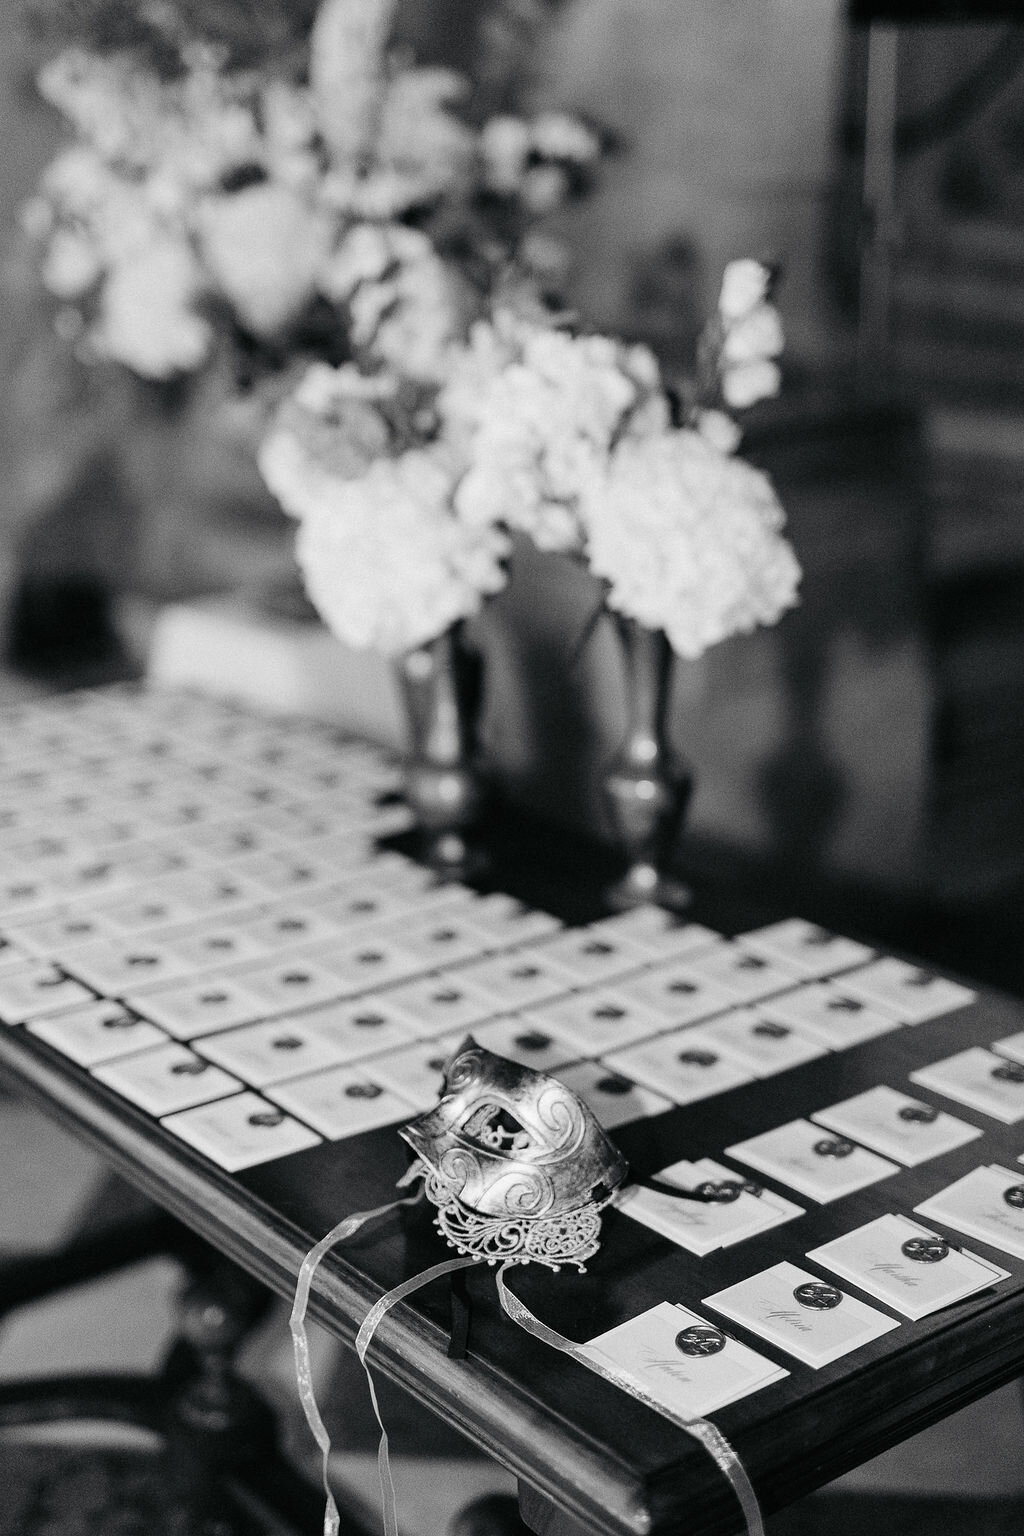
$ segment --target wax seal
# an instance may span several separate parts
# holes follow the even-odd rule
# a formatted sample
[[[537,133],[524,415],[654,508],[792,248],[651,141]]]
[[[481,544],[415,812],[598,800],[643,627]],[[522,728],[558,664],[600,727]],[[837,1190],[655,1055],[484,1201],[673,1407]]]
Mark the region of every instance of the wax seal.
[[[675,1345],[679,1352],[690,1357],[705,1357],[720,1353],[726,1346],[726,1336],[717,1328],[707,1325],[693,1325],[678,1332],[675,1338]]]
[[[991,1076],[997,1080],[1015,1084],[1024,1084],[1024,1063],[1013,1061],[1006,1061],[992,1069]]]
[[[1024,1209],[1024,1184],[1019,1184],[1008,1187],[1003,1193],[1003,1198],[1006,1203],[1012,1207],[1018,1209]]]
[[[800,1284],[793,1291],[794,1297],[801,1306],[815,1310],[830,1310],[840,1305],[842,1298],[842,1293],[834,1287],[823,1282],[812,1281]]]
[[[949,1244],[935,1235],[908,1238],[901,1246],[901,1252],[909,1259],[924,1263],[936,1263],[947,1257],[950,1251]]]
[[[898,1118],[908,1123],[929,1124],[935,1122],[938,1117],[939,1111],[933,1106],[922,1104],[903,1105],[898,1112]]]
[[[814,1144],[813,1150],[819,1156],[841,1159],[850,1156],[855,1150],[854,1144],[845,1138],[838,1137],[822,1138]]]

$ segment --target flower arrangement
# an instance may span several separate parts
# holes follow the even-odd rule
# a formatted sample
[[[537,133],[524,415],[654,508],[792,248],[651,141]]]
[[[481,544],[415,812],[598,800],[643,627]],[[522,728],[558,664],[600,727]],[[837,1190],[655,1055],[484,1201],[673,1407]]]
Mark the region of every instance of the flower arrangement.
[[[62,305],[57,324],[86,360],[113,360],[145,378],[161,380],[194,373],[227,345],[243,372],[279,373],[308,360],[342,361],[356,352],[394,357],[413,375],[436,376],[446,346],[499,283],[542,277],[550,246],[528,239],[536,220],[582,189],[603,148],[600,134],[560,113],[474,119],[471,82],[448,68],[419,66],[387,48],[396,0],[322,0],[317,8],[271,0],[253,27],[265,50],[243,45],[253,8],[185,0],[85,0],[70,10],[63,48],[40,72],[39,90],[70,124],[75,141],[49,165],[23,217],[38,250],[43,283]]]
[[[394,653],[424,644],[503,587],[514,537],[578,558],[599,578],[607,606],[665,633],[680,655],[695,656],[725,636],[775,621],[795,600],[800,568],[782,534],[783,513],[767,480],[735,455],[741,436],[734,414],[778,390],[782,333],[768,267],[751,260],[731,262],[688,378],[668,388],[651,350],[580,330],[553,297],[565,260],[543,221],[590,184],[607,142],[595,127],[565,112],[482,111],[471,80],[391,47],[397,0],[265,0],[256,26],[238,0],[78,0],[39,87],[73,127],[75,140],[48,168],[24,213],[45,285],[58,302],[57,327],[85,361],[119,365],[145,380],[188,380],[215,369],[260,406],[259,471],[281,506],[298,521],[296,556],[315,607],[345,641]]]
[[[720,303],[701,343],[706,382],[684,405],[666,389],[652,351],[604,336],[578,334],[549,315],[500,308],[473,323],[467,342],[449,345],[443,380],[413,389],[388,369],[370,375],[350,367],[312,370],[280,414],[260,453],[261,470],[280,502],[301,524],[296,552],[312,598],[333,629],[349,642],[391,650],[421,642],[433,624],[468,616],[503,585],[511,536],[526,535],[541,548],[578,557],[601,582],[606,606],[666,634],[677,654],[693,658],[727,636],[775,622],[795,601],[801,571],[783,532],[784,514],[768,478],[735,455],[740,430],[723,405],[776,389],[781,327],[769,298],[770,272],[758,262],[737,262],[727,268]],[[377,540],[392,518],[408,515],[412,493],[420,504],[422,537],[431,528],[433,541],[385,562]],[[447,589],[433,584],[426,604],[427,570],[437,575],[448,570]]]

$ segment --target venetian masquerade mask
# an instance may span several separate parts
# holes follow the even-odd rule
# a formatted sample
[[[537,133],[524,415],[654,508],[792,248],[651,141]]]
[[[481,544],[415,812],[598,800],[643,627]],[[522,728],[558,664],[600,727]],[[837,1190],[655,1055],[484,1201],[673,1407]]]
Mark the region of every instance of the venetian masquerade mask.
[[[440,1231],[458,1251],[494,1263],[500,1260],[538,1261],[556,1269],[568,1262],[582,1269],[599,1248],[600,1212],[626,1178],[626,1161],[610,1141],[585,1103],[560,1081],[488,1051],[468,1037],[448,1062],[439,1105],[403,1127],[399,1132],[417,1154],[425,1172],[424,1194],[438,1208],[435,1220]]]

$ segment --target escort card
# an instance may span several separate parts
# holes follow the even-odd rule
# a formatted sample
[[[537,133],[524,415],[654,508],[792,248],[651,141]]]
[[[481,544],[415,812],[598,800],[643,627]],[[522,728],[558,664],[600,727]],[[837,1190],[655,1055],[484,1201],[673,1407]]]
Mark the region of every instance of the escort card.
[[[786,1070],[826,1054],[828,1047],[795,1029],[793,1025],[783,1023],[756,1007],[733,1010],[699,1026],[701,1033],[756,1077],[766,1077]]]
[[[1009,1274],[976,1256],[954,1248],[941,1236],[901,1215],[888,1214],[809,1252],[806,1256],[913,1320],[920,1318],[987,1289]]]
[[[166,1041],[165,1033],[116,1002],[102,1001],[71,1009],[63,1013],[32,1021],[28,1025],[29,1031],[81,1066],[89,1067]]]
[[[539,951],[547,961],[561,970],[570,985],[600,984],[635,970],[649,961],[649,953],[622,934],[613,934],[590,927],[570,929],[543,944]]]
[[[403,1049],[416,1038],[415,1031],[398,1011],[390,1007],[387,993],[338,1001],[294,1015],[284,1015],[281,1022],[293,1022],[310,1031],[321,1033],[337,1054],[335,1060],[351,1061],[391,1050]]]
[[[416,1110],[421,1111],[431,1108],[436,1104],[443,1085],[445,1068],[449,1059],[465,1040],[465,1033],[455,1033],[413,1045],[401,1050],[389,1051],[372,1059],[372,1069],[375,1080],[392,1089]]]
[[[789,1373],[682,1306],[664,1302],[580,1346],[596,1365],[611,1365],[669,1413],[684,1419],[703,1417],[775,1381],[785,1378]]]
[[[833,933],[800,918],[789,918],[739,936],[737,942],[745,949],[783,961],[807,977],[823,977],[868,961],[873,953],[869,947],[856,941]]]
[[[621,980],[616,988],[635,1005],[657,1016],[661,1028],[685,1025],[726,1010],[734,1005],[735,997],[723,988],[704,978],[694,968],[697,956],[684,962],[669,961],[655,965],[637,975]]]
[[[761,1005],[764,1016],[781,1022],[793,1024],[831,1050],[842,1050],[900,1027],[900,1020],[892,1013],[845,990],[845,977],[838,977],[835,983],[816,982],[775,997]]]
[[[417,1036],[422,1037],[457,1031],[466,1031],[474,1025],[493,1016],[499,1007],[487,992],[462,979],[462,972],[433,974],[388,990],[386,1000],[397,1016],[403,1017]]]
[[[212,975],[205,979],[148,991],[137,996],[126,992],[125,997],[142,1015],[161,1026],[178,1039],[187,1040],[221,1029],[254,1021],[264,1016],[269,1009],[258,997],[235,980]]]
[[[728,992],[736,1002],[750,1002],[791,988],[802,979],[799,969],[785,961],[747,950],[738,945],[724,942],[693,957],[687,962],[695,973]]]
[[[648,952],[653,957],[667,960],[678,959],[720,944],[723,936],[714,930],[679,916],[663,908],[652,905],[644,905],[630,909],[593,925],[595,930],[617,937],[624,937]]]
[[[250,1086],[260,1088],[267,1084],[337,1065],[346,1060],[344,1051],[331,1043],[327,1036],[307,1026],[299,1016],[250,1025],[207,1036],[195,1043],[195,1050],[205,1058],[236,1074]]]
[[[185,1046],[175,1041],[93,1067],[93,1076],[135,1104],[157,1117],[234,1093],[243,1085],[226,1072],[197,1056]]]
[[[578,1059],[580,1053],[574,1045],[549,1027],[540,1028],[522,1016],[507,1015],[473,1027],[472,1033],[477,1042],[488,1050],[536,1070],[548,1073]]]
[[[323,1138],[254,1092],[243,1092],[226,1099],[168,1116],[160,1122],[171,1132],[230,1173],[295,1153],[320,1143]]]
[[[665,1027],[663,1019],[649,1007],[618,988],[609,987],[574,993],[523,1012],[525,1016],[541,1030],[551,1027],[575,1046],[579,1055],[595,1055],[650,1036]]]
[[[267,1086],[266,1095],[331,1140],[337,1140],[382,1126],[407,1121],[414,1112],[414,1106],[387,1087],[374,1076],[371,1063],[361,1063],[356,1065],[345,1065]]]
[[[865,1145],[908,1166],[914,1166],[941,1155],[984,1135],[979,1128],[887,1086],[879,1086],[812,1114],[814,1121],[846,1136],[855,1138]]]
[[[504,952],[462,967],[459,974],[478,988],[483,988],[493,997],[495,1008],[505,1012],[530,1007],[564,995],[570,987],[563,970],[545,960],[543,951],[535,946],[525,950]]]
[[[783,1262],[704,1299],[703,1304],[719,1312],[790,1353],[810,1367],[818,1369],[900,1326],[897,1321],[790,1263]]]
[[[893,956],[888,956],[843,977],[843,986],[853,993],[892,1011],[906,1023],[919,1023],[969,1005],[975,1001],[976,995],[971,989],[927,971]]]
[[[698,1027],[671,1032],[619,1051],[605,1053],[604,1060],[613,1069],[671,1096],[676,1103],[685,1104],[711,1097],[752,1080],[751,1074],[732,1057],[722,1053],[716,1042],[705,1037]]]
[[[992,1043],[992,1050],[1006,1056],[1015,1061],[1024,1063],[1024,1030],[1012,1035],[1001,1039]]]
[[[5,968],[0,974],[0,1020],[7,1024],[15,1024],[57,1013],[78,1005],[94,1001],[94,993],[78,981],[70,978],[58,967],[47,962],[34,960]]]
[[[700,1257],[804,1214],[802,1208],[780,1196],[758,1188],[744,1189],[751,1182],[708,1157],[695,1162],[680,1161],[658,1172],[656,1180],[710,1197],[705,1200],[680,1198],[635,1184],[626,1184],[615,1202],[622,1212]]]
[[[726,1148],[727,1154],[821,1203],[826,1203],[852,1193],[899,1171],[896,1164],[806,1120],[795,1120],[775,1129]]]
[[[950,1186],[915,1207],[915,1212],[941,1224],[949,1226],[999,1250],[1024,1260],[1024,1172],[1009,1170],[995,1164],[976,1168]]]
[[[911,1072],[910,1079],[951,1099],[969,1106],[1006,1124],[1013,1124],[1024,1119],[1024,1064],[979,1047],[972,1047],[953,1056]]]
[[[586,1102],[604,1129],[609,1130],[616,1126],[659,1114],[674,1107],[672,1101],[653,1090],[636,1083],[599,1062],[585,1061],[557,1070],[555,1075]]]

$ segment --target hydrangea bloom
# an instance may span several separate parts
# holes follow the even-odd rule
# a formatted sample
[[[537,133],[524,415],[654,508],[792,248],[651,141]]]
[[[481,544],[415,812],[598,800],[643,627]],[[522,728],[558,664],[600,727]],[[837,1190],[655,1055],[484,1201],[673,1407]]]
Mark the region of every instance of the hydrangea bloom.
[[[677,654],[692,659],[726,637],[774,622],[795,603],[801,570],[782,531],[785,516],[768,479],[743,461],[723,454],[695,431],[683,429],[618,444],[606,471],[586,499],[589,568],[608,583],[607,605],[653,629],[664,630]]]
[[[355,479],[335,482],[330,496],[308,511],[300,523],[296,551],[309,596],[332,631],[346,643],[394,654],[423,644],[444,632],[451,624],[478,611],[484,596],[500,590],[506,579],[503,562],[509,550],[506,538],[494,528],[471,528],[451,516],[450,503],[458,469],[444,448],[432,447],[376,460],[365,474]]]
[[[266,484],[288,514],[300,519],[330,501],[337,481],[355,478],[365,473],[373,462],[389,451],[390,435],[386,421],[376,406],[380,400],[394,393],[394,381],[363,376],[352,366],[335,369],[319,363],[309,368],[296,390],[284,401],[258,451],[258,467]]]
[[[604,336],[574,336],[559,329],[510,320],[506,315],[494,325],[475,326],[470,348],[456,366],[439,402],[441,416],[454,439],[465,446],[469,464],[455,497],[456,512],[471,525],[499,524],[527,533],[543,550],[579,550],[583,536],[578,513],[580,499],[602,471],[614,439],[664,428],[667,418],[656,361],[646,348],[624,346]]]

